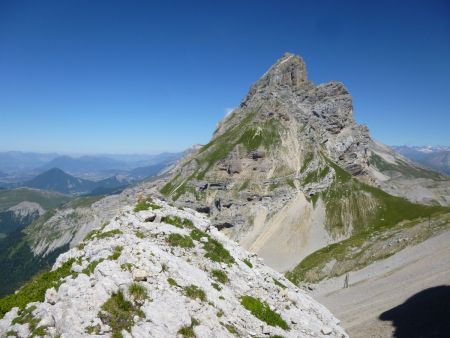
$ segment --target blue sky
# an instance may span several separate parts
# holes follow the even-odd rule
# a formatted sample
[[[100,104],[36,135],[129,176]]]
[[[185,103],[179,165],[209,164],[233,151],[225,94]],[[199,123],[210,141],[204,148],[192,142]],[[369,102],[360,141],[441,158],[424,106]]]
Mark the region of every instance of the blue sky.
[[[181,150],[195,143],[207,143],[217,122],[223,117],[227,108],[237,106],[252,84],[286,51],[302,55],[306,62],[310,79],[317,83],[338,80],[343,82],[353,95],[356,120],[368,125],[374,138],[388,144],[450,144],[450,6],[448,1],[166,1],[12,1],[0,1],[0,150],[51,151],[73,153],[146,153]]]

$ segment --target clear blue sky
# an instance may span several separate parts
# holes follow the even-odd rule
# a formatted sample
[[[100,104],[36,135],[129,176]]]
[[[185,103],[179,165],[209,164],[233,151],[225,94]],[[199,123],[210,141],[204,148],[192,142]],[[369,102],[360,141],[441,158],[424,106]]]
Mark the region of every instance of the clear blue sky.
[[[337,80],[344,82],[352,93],[357,121],[368,125],[374,138],[388,144],[450,144],[450,3],[446,1],[195,1],[103,1],[41,1],[0,0],[0,151],[17,150],[89,153],[145,153],[180,150],[196,143],[206,143],[227,108],[237,106],[252,84],[286,51],[302,55],[307,63],[310,80],[318,83]]]

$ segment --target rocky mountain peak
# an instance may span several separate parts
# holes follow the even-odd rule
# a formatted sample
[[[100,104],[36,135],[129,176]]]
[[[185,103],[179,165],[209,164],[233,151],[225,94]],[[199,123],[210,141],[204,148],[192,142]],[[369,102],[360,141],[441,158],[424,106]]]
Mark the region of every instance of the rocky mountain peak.
[[[380,220],[379,211],[385,207],[384,193],[373,188],[390,179],[380,171],[393,173],[402,170],[404,175],[423,175],[422,171],[412,168],[404,161],[397,162],[388,150],[383,150],[370,138],[369,129],[354,120],[351,94],[342,83],[334,81],[317,85],[307,79],[306,66],[301,57],[286,53],[252,86],[240,106],[220,122],[210,142],[180,162],[160,185],[158,189],[161,194],[182,206],[188,206],[209,214],[215,226],[247,248],[262,255],[269,265],[283,272],[291,268],[310,253],[338,240],[350,236],[356,227]],[[318,235],[323,242],[317,241]]]
[[[290,86],[294,88],[298,88],[307,81],[307,72],[305,63],[301,57],[290,53],[285,53],[263,76],[259,82],[261,84],[266,84],[270,86]]]
[[[254,83],[242,104],[244,106],[254,97],[260,97],[279,96],[280,92],[288,92],[297,91],[309,87],[310,84],[307,78],[306,64],[301,57],[290,53],[285,53],[275,64],[271,66],[267,72],[257,81]]]

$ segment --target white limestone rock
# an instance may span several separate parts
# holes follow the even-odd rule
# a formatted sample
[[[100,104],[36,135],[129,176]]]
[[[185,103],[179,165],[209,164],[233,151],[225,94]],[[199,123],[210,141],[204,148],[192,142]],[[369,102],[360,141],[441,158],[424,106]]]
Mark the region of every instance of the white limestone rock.
[[[210,224],[206,217],[190,209],[181,210],[154,199],[162,208],[155,211],[162,217],[172,215],[191,220],[196,228],[201,231],[209,230],[199,241],[192,239],[192,244],[187,247],[171,246],[168,240],[169,236],[190,236],[192,227],[181,228],[156,221],[146,222],[144,218],[134,213],[132,205],[124,207],[112,221],[100,231],[104,233],[119,228],[120,233],[103,238],[87,241],[81,249],[75,248],[59,256],[53,270],[70,260],[75,261],[72,265],[72,275],[65,276],[60,287],[46,290],[45,302],[36,302],[32,315],[49,337],[85,337],[99,335],[103,337],[112,336],[114,324],[105,319],[105,310],[101,308],[111,297],[119,292],[141,312],[130,316],[131,326],[130,331],[122,330],[123,337],[145,338],[150,337],[175,337],[181,329],[192,329],[197,337],[233,337],[229,330],[234,331],[240,336],[262,336],[279,335],[285,337],[348,337],[330,312],[288,281],[281,275],[265,265],[258,257],[245,251]],[[266,324],[241,305],[241,296],[252,296],[264,302],[287,323],[289,330]],[[205,256],[204,246],[211,238],[220,242],[236,262],[217,262]],[[11,324],[20,313],[15,307],[0,320],[0,332],[14,331],[24,337],[31,335],[28,324]],[[131,284],[137,284],[144,289],[147,297],[137,300],[131,295],[129,289]],[[222,270],[229,280],[223,284],[212,275],[212,270]],[[122,248],[119,257],[110,256],[118,246]],[[287,286],[283,291],[274,282],[274,278]],[[243,263],[244,259],[251,260],[252,268]],[[83,270],[88,266],[95,263],[95,268]],[[136,236],[137,230],[146,235]]]

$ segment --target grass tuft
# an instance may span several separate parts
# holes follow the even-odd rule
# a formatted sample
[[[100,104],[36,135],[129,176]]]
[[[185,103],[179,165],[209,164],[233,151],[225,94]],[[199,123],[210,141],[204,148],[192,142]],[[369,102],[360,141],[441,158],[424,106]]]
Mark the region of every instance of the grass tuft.
[[[179,287],[178,283],[173,278],[169,277],[167,280],[167,281],[169,284],[170,285],[175,287]]]
[[[286,289],[287,288],[286,285],[283,284],[277,280],[273,278],[274,284],[278,286],[283,289]]]
[[[102,305],[101,310],[98,314],[98,317],[101,319],[102,323],[110,326],[112,330],[112,337],[122,337],[122,330],[130,331],[134,323],[134,316],[137,316],[143,318],[145,315],[139,308],[129,301],[126,300],[122,292],[120,290],[118,293],[114,294]]]
[[[194,318],[191,318],[191,325],[189,326],[185,326],[179,329],[179,330],[180,331],[176,332],[184,338],[191,338],[196,337],[193,329],[194,327],[199,325],[200,324],[199,321]]]
[[[131,271],[134,266],[134,264],[130,263],[123,263],[122,265],[121,263],[121,268],[122,270],[126,270],[131,272]]]
[[[92,261],[87,267],[82,270],[82,274],[83,273],[89,276],[93,273],[98,264],[99,264],[104,261],[104,259],[100,259],[98,260]]]
[[[241,305],[250,312],[257,318],[271,326],[277,326],[285,330],[289,330],[289,326],[281,317],[281,316],[274,312],[266,302],[263,302],[257,298],[249,296],[242,296],[241,299]]]
[[[185,295],[190,298],[195,299],[199,299],[202,301],[206,301],[206,295],[204,291],[197,286],[193,284],[191,284],[191,285],[184,288]]]
[[[243,261],[248,267],[253,268],[253,266],[251,262],[247,259],[244,259]]]
[[[141,231],[138,230],[136,231],[135,232],[136,237],[140,238],[141,239],[142,239],[146,237],[144,233]]]
[[[195,246],[192,240],[189,236],[184,236],[180,234],[170,234],[167,239],[167,242],[172,246],[178,246],[184,248],[192,248]]]
[[[228,281],[228,277],[226,273],[222,270],[216,269],[214,271],[213,269],[211,273],[214,279],[223,284],[226,284]]]
[[[191,228],[193,227],[193,223],[191,220],[178,217],[179,216],[170,215],[162,218],[162,222],[173,225],[179,228],[185,228],[183,227]]]
[[[113,252],[108,258],[108,259],[113,260],[117,260],[120,256],[122,252],[123,248],[122,246],[116,246],[113,251]]]
[[[136,302],[134,303],[140,304],[144,302],[147,297],[148,297],[146,288],[142,285],[138,283],[133,283],[129,285],[128,290],[129,293],[131,298]]]

